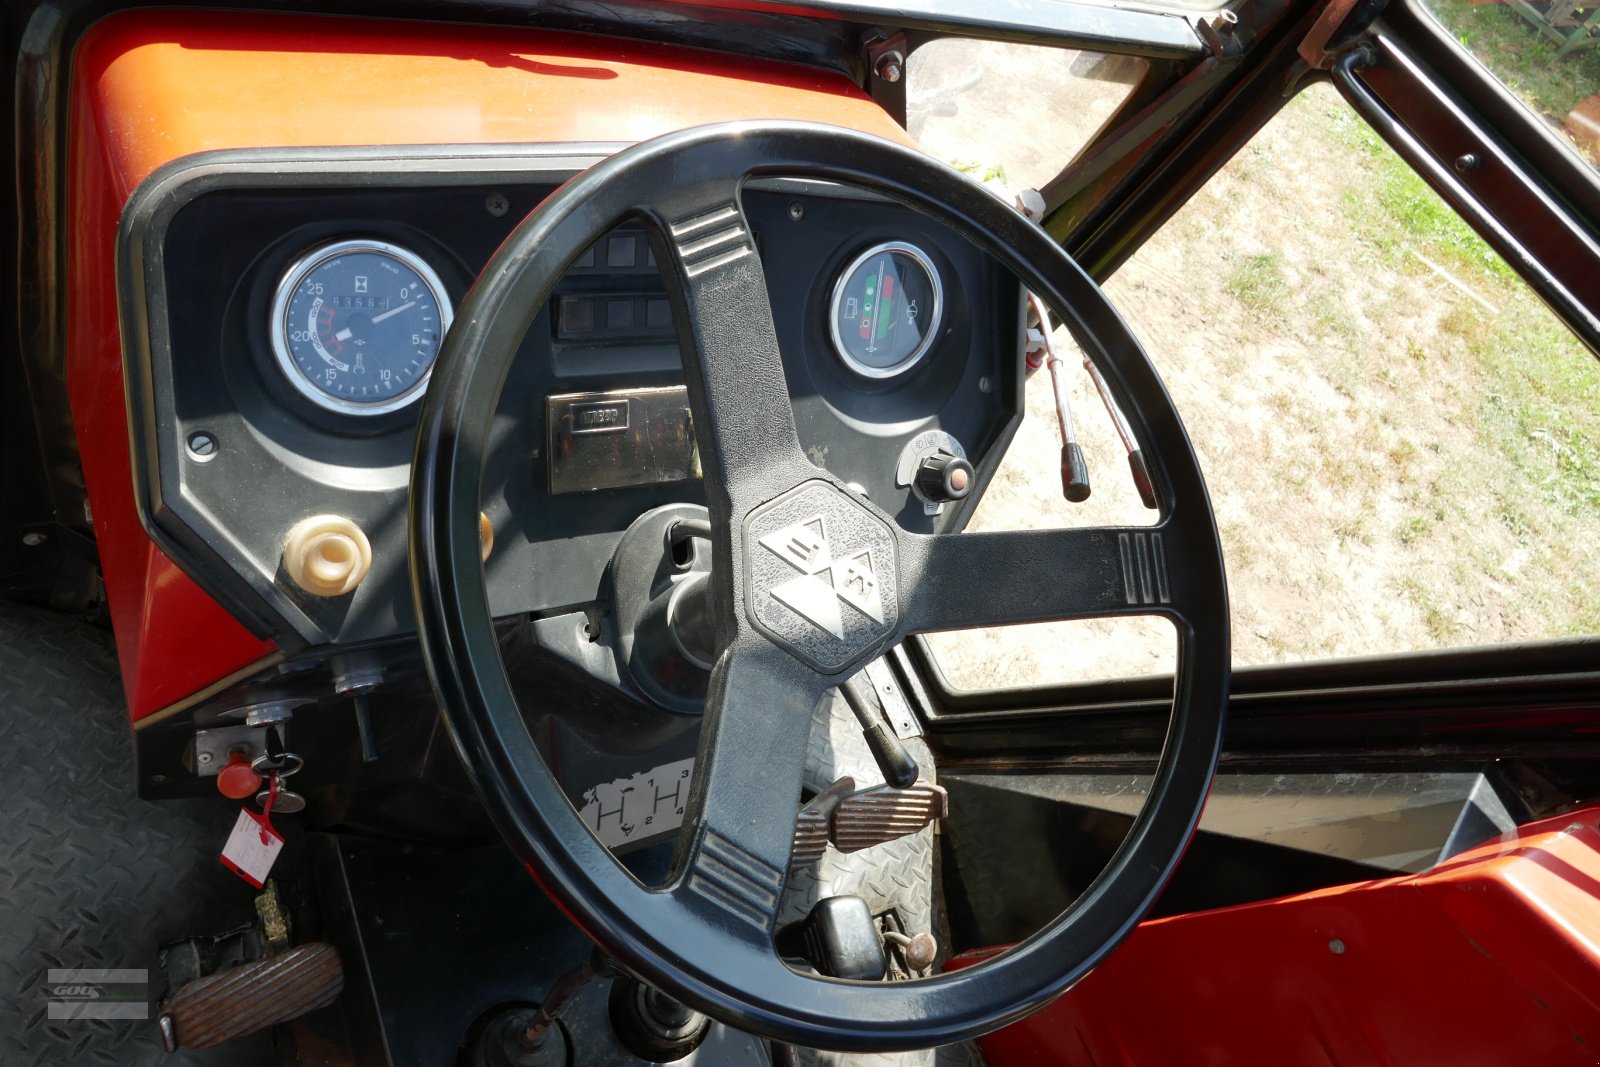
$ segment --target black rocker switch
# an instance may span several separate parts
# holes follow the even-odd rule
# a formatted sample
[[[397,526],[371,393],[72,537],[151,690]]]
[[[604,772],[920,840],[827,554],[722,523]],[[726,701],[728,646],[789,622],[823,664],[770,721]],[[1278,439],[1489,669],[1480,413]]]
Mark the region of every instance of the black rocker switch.
[[[940,503],[958,501],[969,495],[975,482],[975,472],[970,462],[947,451],[939,450],[923,458],[914,474],[915,486],[929,502]]]
[[[778,945],[780,954],[803,957],[823,975],[844,979],[875,981],[883,978],[887,972],[887,964],[881,935],[865,900],[857,896],[833,896],[817,901],[806,919],[780,932]]]

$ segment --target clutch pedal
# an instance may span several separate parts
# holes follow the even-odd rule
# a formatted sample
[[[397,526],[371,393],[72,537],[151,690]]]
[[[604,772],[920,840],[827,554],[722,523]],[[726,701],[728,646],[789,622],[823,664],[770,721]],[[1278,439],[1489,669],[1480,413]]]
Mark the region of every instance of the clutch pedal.
[[[158,1020],[166,1050],[208,1048],[286,1021],[333,1003],[344,987],[343,965],[336,950],[329,944],[313,941],[249,963],[233,966],[183,984],[165,1000]]]
[[[947,792],[940,786],[920,783],[905,789],[882,784],[855,793],[853,780],[845,777],[807,804],[798,817],[791,850],[791,868],[818,861],[830,842],[841,852],[855,852],[913,834],[948,815],[949,804]]]

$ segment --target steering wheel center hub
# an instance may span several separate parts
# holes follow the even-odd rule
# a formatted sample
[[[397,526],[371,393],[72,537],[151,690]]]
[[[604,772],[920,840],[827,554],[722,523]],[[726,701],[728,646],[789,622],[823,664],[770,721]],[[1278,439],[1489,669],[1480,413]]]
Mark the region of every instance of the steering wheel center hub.
[[[766,636],[816,670],[832,675],[865,659],[893,634],[899,625],[898,574],[894,533],[865,504],[833,484],[819,479],[804,483],[753,510],[744,523],[747,603],[750,618]]]

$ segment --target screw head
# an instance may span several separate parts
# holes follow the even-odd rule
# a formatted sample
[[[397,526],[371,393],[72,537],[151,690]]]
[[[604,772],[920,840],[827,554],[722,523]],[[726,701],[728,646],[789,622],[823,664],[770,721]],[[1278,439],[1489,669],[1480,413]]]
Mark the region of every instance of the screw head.
[[[197,461],[204,462],[214,458],[219,450],[217,438],[209,432],[201,430],[191,433],[187,439],[187,447],[191,457]]]
[[[22,543],[28,547],[38,547],[44,544],[48,541],[48,535],[38,531],[32,531],[22,535]]]
[[[1338,955],[1344,953],[1346,949],[1345,943],[1340,938],[1333,938],[1328,943],[1328,947],[1331,953]]]
[[[800,201],[792,201],[788,206],[787,213],[791,221],[799,222],[805,217],[805,207]]]
[[[883,80],[892,84],[900,81],[903,75],[904,56],[899,50],[892,50],[883,54],[877,61],[875,69],[877,76]]]
[[[1480,157],[1474,153],[1469,152],[1458,156],[1454,162],[1454,169],[1460,173],[1466,173],[1477,170],[1481,165]]]
[[[211,753],[203,751],[197,754],[197,759],[200,764],[209,764],[214,758]]]
[[[506,195],[499,193],[492,193],[485,198],[485,207],[489,214],[497,218],[505,216],[510,211],[510,201]]]

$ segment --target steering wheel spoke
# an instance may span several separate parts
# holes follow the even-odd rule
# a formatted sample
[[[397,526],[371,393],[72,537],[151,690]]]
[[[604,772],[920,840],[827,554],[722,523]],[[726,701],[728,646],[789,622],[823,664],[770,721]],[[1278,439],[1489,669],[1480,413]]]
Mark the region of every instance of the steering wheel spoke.
[[[931,535],[902,535],[902,567],[906,589],[902,605],[906,632],[914,633],[1056,620],[1155,614],[1183,617],[1183,573],[1174,569],[1174,536],[1169,523],[1156,527],[1101,527]]]
[[[708,692],[702,751],[685,823],[695,828],[678,891],[685,905],[702,913],[708,907],[763,938],[773,927],[782,893],[800,800],[803,764],[814,712],[828,690],[826,681],[771,644],[757,637],[730,648],[713,670]]]
[[[787,472],[791,481],[802,477],[806,464],[798,438],[760,256],[739,201],[738,182],[714,180],[664,195],[647,216],[672,303],[709,491],[724,484],[735,502],[748,501]]]

